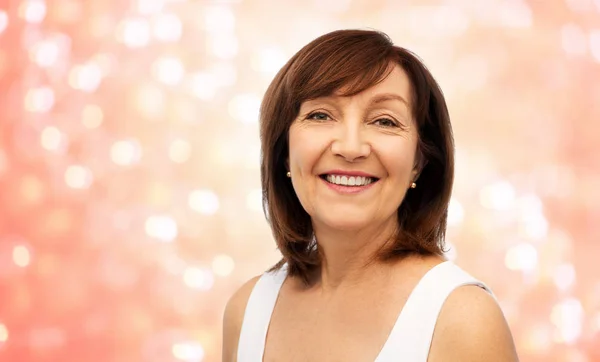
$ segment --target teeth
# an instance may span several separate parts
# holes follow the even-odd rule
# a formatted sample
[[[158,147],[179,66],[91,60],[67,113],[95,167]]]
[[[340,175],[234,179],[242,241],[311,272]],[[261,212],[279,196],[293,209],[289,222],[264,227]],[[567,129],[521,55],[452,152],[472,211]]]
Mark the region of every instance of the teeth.
[[[335,184],[347,186],[364,186],[371,183],[375,180],[369,177],[353,176],[347,177],[349,176],[327,175],[326,178],[328,182]]]

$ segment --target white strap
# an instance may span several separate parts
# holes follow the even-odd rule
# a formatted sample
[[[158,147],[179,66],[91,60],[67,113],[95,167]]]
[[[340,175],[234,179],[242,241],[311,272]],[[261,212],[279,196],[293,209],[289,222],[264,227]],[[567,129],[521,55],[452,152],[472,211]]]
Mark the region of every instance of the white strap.
[[[287,275],[287,265],[284,265],[280,270],[270,273],[265,273],[259,278],[252,291],[246,306],[245,312],[239,339],[237,357],[237,362],[259,362],[263,360],[264,348],[267,333],[272,313],[281,287]]]
[[[477,285],[492,293],[485,285],[468,274],[450,261],[447,261],[437,265],[427,272],[412,291],[395,324],[383,348],[377,358],[375,362],[393,362],[401,360],[408,362],[426,362],[430,348],[434,330],[438,316],[445,301],[451,292],[462,285]]]

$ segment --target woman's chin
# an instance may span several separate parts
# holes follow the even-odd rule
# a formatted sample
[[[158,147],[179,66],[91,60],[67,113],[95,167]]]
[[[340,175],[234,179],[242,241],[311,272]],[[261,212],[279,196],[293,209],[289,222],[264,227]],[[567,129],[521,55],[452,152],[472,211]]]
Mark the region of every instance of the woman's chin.
[[[368,226],[368,225],[372,225],[372,221],[364,215],[358,215],[354,217],[350,215],[347,214],[343,215],[335,215],[320,220],[318,223],[329,229],[344,231],[353,231],[362,229]]]

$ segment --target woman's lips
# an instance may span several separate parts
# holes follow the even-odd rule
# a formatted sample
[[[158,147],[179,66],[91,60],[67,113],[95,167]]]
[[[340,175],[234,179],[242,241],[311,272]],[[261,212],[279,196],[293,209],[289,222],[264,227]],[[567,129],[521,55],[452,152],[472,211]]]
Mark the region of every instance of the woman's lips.
[[[324,183],[331,189],[341,194],[345,194],[349,195],[363,192],[369,189],[379,181],[379,180],[374,181],[366,185],[362,186],[347,186],[335,184],[329,182],[325,179],[321,177],[318,178]]]

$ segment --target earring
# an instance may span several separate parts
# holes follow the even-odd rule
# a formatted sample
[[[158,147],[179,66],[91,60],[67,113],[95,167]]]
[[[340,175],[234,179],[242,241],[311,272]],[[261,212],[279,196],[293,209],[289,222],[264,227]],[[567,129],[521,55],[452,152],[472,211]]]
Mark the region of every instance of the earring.
[[[415,186],[417,186],[415,182],[414,181],[411,185],[411,189],[412,187],[413,189],[417,187]]]
[[[288,178],[291,178],[291,172],[288,171],[286,175]]]

